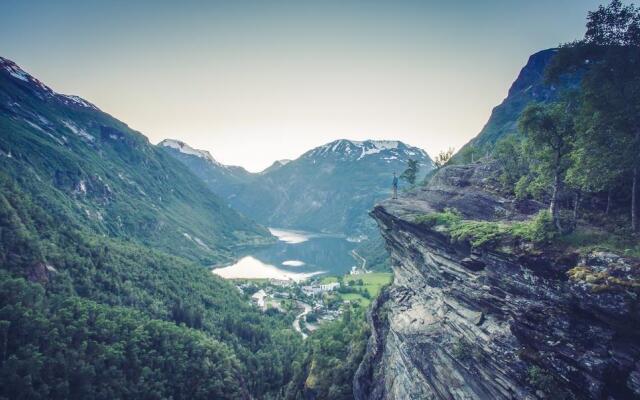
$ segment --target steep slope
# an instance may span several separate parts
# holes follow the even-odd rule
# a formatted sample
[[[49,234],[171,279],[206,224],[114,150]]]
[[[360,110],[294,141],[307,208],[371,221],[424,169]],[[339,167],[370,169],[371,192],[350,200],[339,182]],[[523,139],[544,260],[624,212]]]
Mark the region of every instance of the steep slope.
[[[478,156],[483,156],[491,151],[493,147],[501,138],[517,132],[517,121],[521,113],[530,102],[547,102],[555,100],[564,91],[568,89],[577,88],[579,83],[579,75],[564,76],[556,86],[545,82],[545,70],[558,49],[547,49],[531,55],[510,88],[507,96],[502,103],[494,108],[489,119],[479,134],[459,150],[454,158],[459,160],[461,154],[471,147],[475,148]]]
[[[252,181],[253,175],[242,167],[234,166],[227,166],[220,163],[213,158],[209,152],[195,149],[183,142],[171,139],[167,139],[157,144],[172,156],[180,161],[192,172],[197,176],[217,195],[224,199],[227,199],[237,193],[246,184]]]
[[[6,59],[0,59],[0,333],[3,337],[0,361],[0,397],[16,399],[155,398],[194,399],[223,398],[241,399],[270,397],[289,381],[301,339],[291,328],[291,319],[284,315],[264,315],[232,286],[192,260],[207,263],[227,259],[237,245],[269,240],[266,231],[220,203],[208,189],[180,163],[148,143],[147,139],[80,98],[59,95]]]
[[[273,164],[264,170],[259,173],[261,174],[267,174],[276,170],[282,167],[290,162],[292,160],[287,159],[283,159],[281,160],[277,160],[273,162]]]
[[[59,95],[7,59],[0,59],[0,160],[2,171],[32,194],[45,195],[65,210],[76,224],[89,226],[102,234],[131,238],[160,249],[209,263],[229,257],[236,246],[264,242],[270,236],[265,230],[224,205],[182,165],[149,143],[146,138],[79,97]]]
[[[211,190],[225,197],[234,208],[266,225],[354,235],[371,235],[373,225],[366,213],[376,201],[389,196],[393,171],[400,173],[406,168],[408,158],[419,160],[421,177],[433,168],[432,161],[424,151],[397,141],[362,141],[338,140],[308,151],[294,161],[278,161],[268,169],[247,179],[246,174],[228,173],[229,168],[202,156],[177,151],[163,142],[165,149],[182,161],[209,184]]]
[[[297,159],[267,174],[261,176],[259,185],[252,185],[238,195],[238,200],[231,204],[238,204],[239,209],[269,225],[298,228],[316,231],[325,231],[352,235],[367,234],[371,225],[365,212],[378,200],[389,196],[393,171],[402,172],[406,167],[408,157],[418,159],[423,173],[432,168],[431,160],[424,151],[397,141],[368,141],[360,142],[345,140],[338,140],[308,151]]]
[[[549,244],[537,246],[522,238],[493,236],[491,244],[474,243],[459,232],[455,235],[447,230],[445,208],[457,209],[466,232],[488,235],[487,220],[505,225],[527,220],[541,207],[533,202],[521,203],[499,196],[495,190],[495,164],[477,164],[446,167],[438,172],[428,185],[401,199],[380,204],[372,212],[390,251],[395,277],[393,285],[375,304],[370,316],[373,331],[365,358],[356,376],[354,391],[357,399],[630,399],[640,398],[640,317],[637,300],[640,290],[640,260],[599,252],[579,254]]]

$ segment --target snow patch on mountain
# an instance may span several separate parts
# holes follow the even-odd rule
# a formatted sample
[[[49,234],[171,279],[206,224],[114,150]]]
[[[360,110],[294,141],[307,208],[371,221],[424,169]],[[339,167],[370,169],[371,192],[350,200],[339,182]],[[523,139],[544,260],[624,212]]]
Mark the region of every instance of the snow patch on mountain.
[[[95,137],[83,129],[77,126],[73,123],[70,121],[65,120],[61,120],[61,123],[68,129],[75,134],[89,141],[89,142],[93,142],[95,141]]]
[[[195,236],[191,236],[191,235],[185,232],[183,232],[183,236],[189,240],[194,242],[198,245],[208,250],[211,250],[201,239]]]
[[[60,100],[64,103],[68,105],[75,105],[86,108],[90,108],[95,110],[99,109],[94,105],[78,96],[73,95],[57,94],[56,94]]]
[[[36,93],[42,98],[49,98],[53,97],[68,105],[72,105],[99,110],[96,106],[78,96],[72,95],[67,95],[54,92],[52,89],[25,71],[12,61],[6,58],[0,57],[0,70],[4,70],[9,73],[10,76],[24,82],[30,83],[37,89]]]
[[[61,145],[62,145],[66,144],[64,142],[47,131],[40,126],[26,119],[24,121],[30,126],[40,132],[46,135],[52,139],[56,142]]]
[[[308,158],[313,159],[321,157],[331,157],[341,156],[345,159],[358,161],[375,154],[384,153],[383,159],[388,161],[398,159],[398,160],[413,157],[430,159],[424,150],[410,146],[396,140],[370,140],[360,141],[340,139],[318,147],[304,154],[302,158]]]
[[[182,153],[199,157],[204,159],[208,161],[217,166],[225,168],[227,167],[213,158],[213,157],[208,151],[204,150],[195,149],[183,142],[178,140],[172,139],[166,139],[159,143],[160,146],[172,148]]]

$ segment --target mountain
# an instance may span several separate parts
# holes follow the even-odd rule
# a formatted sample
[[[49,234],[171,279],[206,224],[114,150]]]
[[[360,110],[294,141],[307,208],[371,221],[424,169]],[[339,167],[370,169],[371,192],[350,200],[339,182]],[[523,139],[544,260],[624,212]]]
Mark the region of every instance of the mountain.
[[[25,399],[143,398],[212,399],[272,398],[292,378],[294,362],[303,343],[285,314],[262,314],[231,284],[213,275],[204,265],[228,260],[240,246],[271,241],[267,230],[227,207],[186,167],[127,126],[80,97],[60,95],[4,57],[0,59],[0,332],[2,339],[0,362],[0,398]]]
[[[501,103],[493,109],[489,119],[479,134],[460,149],[453,158],[457,160],[471,148],[475,149],[477,154],[482,156],[490,152],[495,144],[504,137],[517,132],[517,122],[520,115],[527,105],[533,102],[550,102],[556,100],[561,93],[568,89],[574,89],[579,86],[580,78],[579,74],[563,76],[557,84],[551,84],[545,81],[545,70],[558,49],[546,49],[531,55],[510,88],[507,96]]]
[[[433,163],[425,151],[398,141],[386,141],[378,140],[356,141],[341,139],[310,150],[295,160],[280,160],[260,173],[248,175],[220,164],[206,156],[206,152],[187,149],[179,150],[173,141],[160,143],[169,153],[183,162],[197,175],[202,177],[212,191],[227,199],[230,205],[246,215],[265,225],[353,235],[369,235],[374,227],[367,213],[376,201],[389,196],[393,172],[401,173],[406,167],[409,157],[418,160],[420,167],[419,179],[433,168]]]
[[[58,94],[10,61],[2,58],[0,64],[0,165],[4,174],[34,196],[46,194],[55,206],[62,208],[74,224],[89,227],[100,234],[130,238],[160,249],[206,263],[212,263],[229,257],[237,246],[268,241],[269,235],[266,230],[226,206],[180,163],[148,142],[147,138],[79,97]]]
[[[266,174],[274,171],[275,170],[280,168],[289,163],[292,160],[287,159],[283,159],[281,160],[277,160],[273,162],[273,164],[264,170],[260,172],[262,174]]]
[[[215,193],[224,199],[234,195],[246,184],[253,180],[253,174],[238,166],[226,166],[214,159],[208,151],[194,149],[185,143],[177,140],[170,139],[166,139],[157,144],[169,154],[184,164],[192,172],[197,176]]]

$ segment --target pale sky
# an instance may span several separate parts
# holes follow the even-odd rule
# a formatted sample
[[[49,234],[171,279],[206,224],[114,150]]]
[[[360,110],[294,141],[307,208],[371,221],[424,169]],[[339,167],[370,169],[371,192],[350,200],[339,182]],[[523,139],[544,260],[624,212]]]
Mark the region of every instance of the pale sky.
[[[339,138],[361,139],[398,139],[426,150],[432,156],[449,147],[459,148],[481,130],[493,107],[499,103],[531,53],[582,37],[587,12],[602,2],[589,0],[385,1],[370,0],[276,1],[259,0],[199,1],[62,1],[2,0],[0,7],[0,55],[9,58],[59,92],[79,95],[142,133],[155,143],[167,137],[182,140],[197,148],[209,150],[217,160],[259,172],[277,159],[294,158],[311,148]]]

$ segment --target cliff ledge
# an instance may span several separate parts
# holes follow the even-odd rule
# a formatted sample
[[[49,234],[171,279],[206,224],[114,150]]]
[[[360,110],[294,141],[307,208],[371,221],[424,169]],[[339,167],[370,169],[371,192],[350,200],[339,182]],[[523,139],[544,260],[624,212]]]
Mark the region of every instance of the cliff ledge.
[[[416,222],[418,216],[454,208],[466,219],[486,221],[520,221],[529,219],[541,206],[533,202],[520,203],[499,195],[493,179],[495,164],[474,164],[442,168],[428,185],[397,200],[390,200],[375,207],[371,214],[378,224],[391,255],[395,278],[392,286],[374,303],[369,316],[372,332],[367,353],[354,379],[354,395],[359,399],[640,399],[640,317],[639,296],[640,268],[637,260],[602,252],[583,254],[533,248],[524,243],[518,245],[474,247],[467,241],[454,241],[445,231]]]

